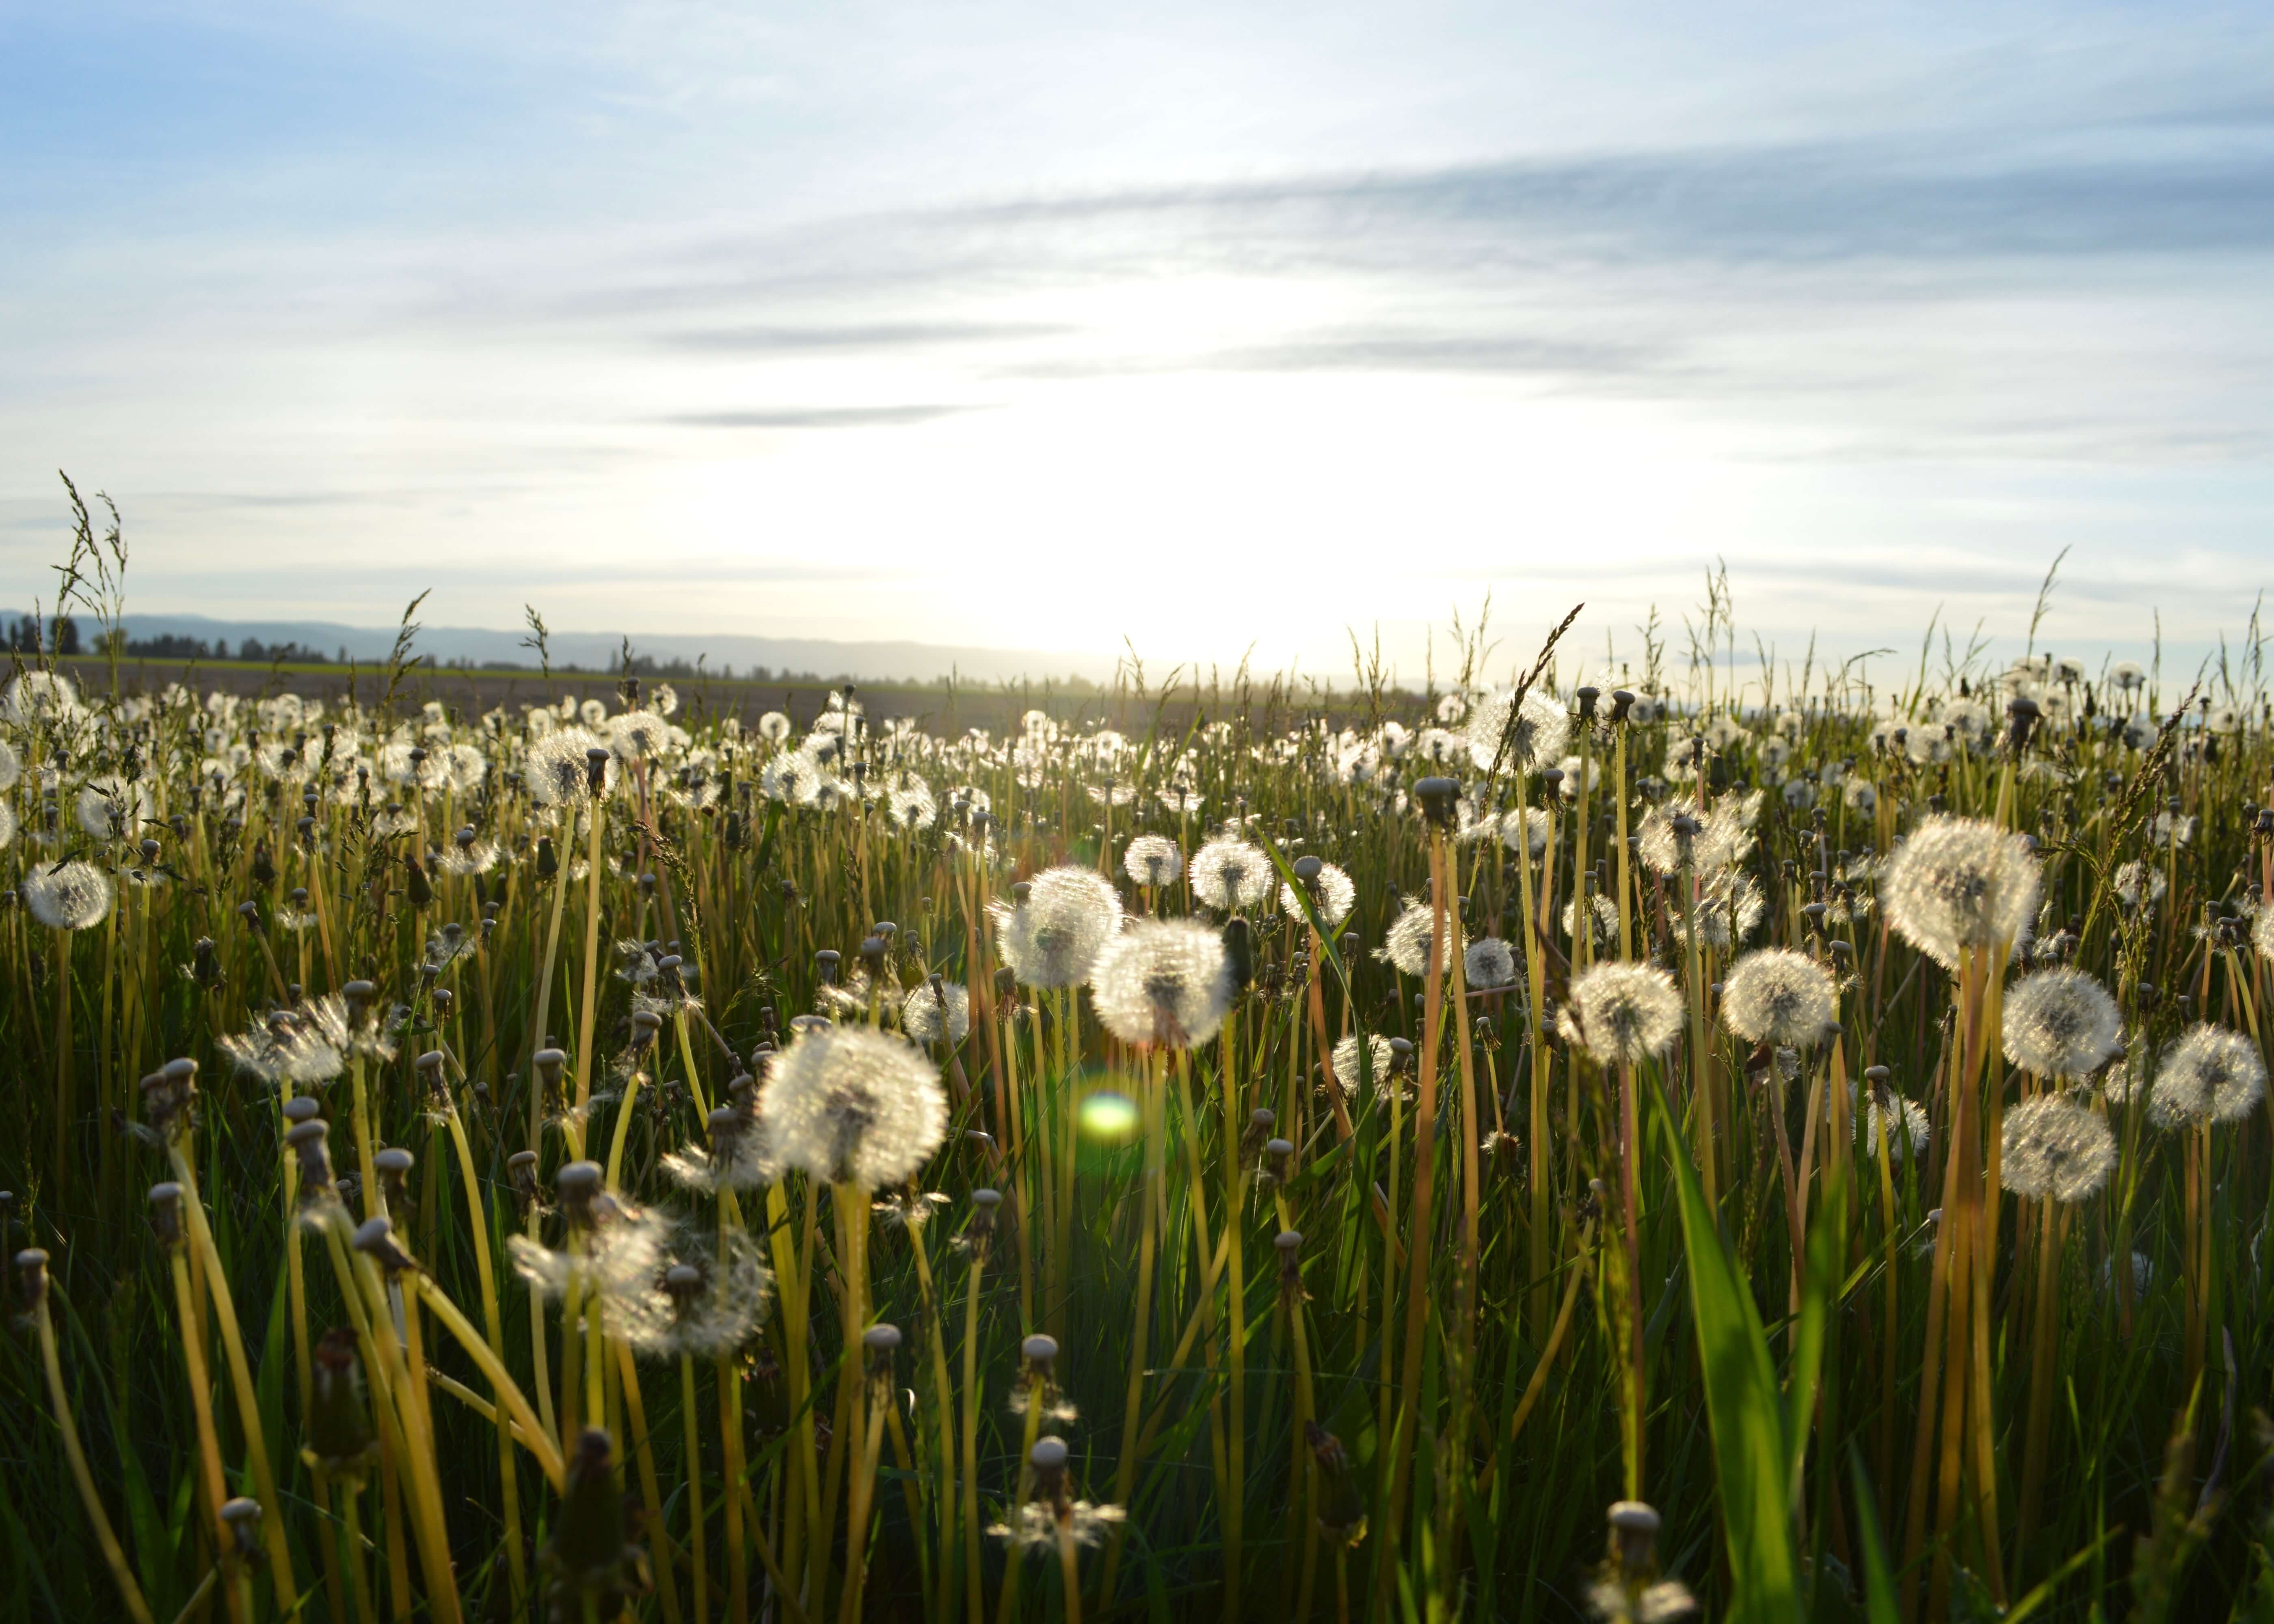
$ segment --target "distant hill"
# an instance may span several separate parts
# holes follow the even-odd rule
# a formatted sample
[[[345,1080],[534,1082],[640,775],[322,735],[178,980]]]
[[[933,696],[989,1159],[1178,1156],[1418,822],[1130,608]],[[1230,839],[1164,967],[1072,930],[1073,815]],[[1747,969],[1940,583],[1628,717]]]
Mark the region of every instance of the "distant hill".
[[[701,659],[712,673],[749,677],[763,669],[767,676],[878,681],[930,681],[953,673],[983,684],[1028,678],[1111,680],[1117,664],[1111,658],[1060,652],[936,645],[909,642],[852,643],[731,634],[641,635],[629,635],[634,656],[667,663]],[[124,624],[129,639],[183,638],[207,644],[224,640],[233,658],[249,637],[268,650],[287,643],[327,659],[345,658],[366,664],[385,658],[394,644],[395,627],[357,627],[328,621],[221,620],[195,614],[128,613]],[[534,652],[523,645],[523,630],[430,626],[421,628],[416,649],[437,665],[466,663],[486,667],[538,665]],[[553,665],[600,672],[609,669],[621,651],[626,634],[554,630],[549,635]],[[95,628],[82,618],[79,635],[91,643]],[[11,626],[22,612],[0,611]]]

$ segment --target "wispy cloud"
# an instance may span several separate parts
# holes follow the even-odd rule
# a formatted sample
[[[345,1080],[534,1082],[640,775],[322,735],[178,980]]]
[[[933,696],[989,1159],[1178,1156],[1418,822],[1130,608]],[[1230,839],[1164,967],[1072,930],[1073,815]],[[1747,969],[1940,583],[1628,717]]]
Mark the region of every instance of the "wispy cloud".
[[[910,403],[861,406],[731,410],[674,415],[659,420],[674,425],[700,428],[776,430],[849,429],[921,425],[986,408],[972,404]]]

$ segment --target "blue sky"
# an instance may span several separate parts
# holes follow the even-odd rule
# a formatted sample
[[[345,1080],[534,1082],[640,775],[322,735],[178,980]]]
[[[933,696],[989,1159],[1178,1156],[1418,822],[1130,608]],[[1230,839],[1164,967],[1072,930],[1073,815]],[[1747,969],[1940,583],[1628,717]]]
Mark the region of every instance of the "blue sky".
[[[428,584],[436,621],[510,625],[531,599],[563,627],[931,641],[1207,658],[1338,665],[1353,622],[1413,669],[1431,627],[1492,597],[1513,644],[1586,598],[1589,646],[1626,649],[1653,602],[1678,616],[1713,558],[1727,559],[1742,625],[1784,648],[1916,645],[1929,617],[2017,632],[2052,554],[2072,547],[2048,635],[2065,648],[2195,646],[2242,626],[2274,548],[2274,17],[2262,6],[1146,5],[34,5],[0,4],[0,570],[27,597],[57,548],[57,466],[120,500],[137,545],[133,592],[149,608],[381,621]]]

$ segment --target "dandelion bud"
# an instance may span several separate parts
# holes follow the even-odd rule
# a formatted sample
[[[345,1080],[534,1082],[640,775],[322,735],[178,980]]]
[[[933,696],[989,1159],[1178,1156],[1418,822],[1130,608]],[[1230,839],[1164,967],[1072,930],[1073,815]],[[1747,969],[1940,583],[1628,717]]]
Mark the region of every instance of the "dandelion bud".
[[[837,950],[825,948],[817,951],[815,956],[817,970],[825,984],[834,984],[842,956]]]
[[[236,1556],[240,1560],[258,1553],[262,1508],[256,1500],[240,1496],[226,1501],[219,1509],[219,1515],[233,1540]]]
[[[184,1194],[183,1185],[172,1181],[166,1181],[153,1185],[147,1193],[153,1223],[159,1243],[169,1252],[181,1247],[186,1239],[182,1216],[181,1205]]]
[[[1320,1476],[1320,1493],[1316,1515],[1321,1530],[1345,1545],[1354,1545],[1364,1536],[1367,1519],[1365,1500],[1340,1439],[1314,1421],[1305,1422],[1305,1438]]]
[[[1246,917],[1236,915],[1225,923],[1222,934],[1224,948],[1224,965],[1231,984],[1235,989],[1244,989],[1254,981],[1254,958],[1251,927]]]
[[[887,952],[887,942],[882,936],[871,935],[863,938],[859,949],[859,954],[872,977],[879,975]]]
[[[45,1301],[48,1290],[47,1267],[50,1255],[42,1249],[34,1247],[17,1252],[14,1258],[16,1291],[23,1312],[28,1313],[36,1312]]]
[[[1639,1501],[1623,1500],[1613,1503],[1608,1511],[1611,1559],[1629,1575],[1645,1575],[1655,1568],[1655,1541],[1661,1525],[1660,1516],[1648,1505]]]
[[[359,1023],[365,1016],[377,996],[377,990],[373,983],[367,980],[352,980],[342,986],[341,992],[349,1007],[350,1019]]]
[[[328,1126],[323,1121],[312,1118],[297,1123],[284,1136],[284,1143],[297,1157],[303,1202],[313,1201],[329,1190],[334,1181],[328,1147]]]
[[[380,1177],[385,1197],[389,1205],[407,1205],[405,1181],[415,1162],[412,1153],[398,1146],[380,1148],[373,1154],[372,1166]]]
[[[1242,1155],[1250,1155],[1271,1137],[1270,1130],[1276,1125],[1276,1114],[1269,1108],[1258,1108],[1253,1110],[1242,1139]]]
[[[525,1149],[513,1153],[508,1159],[508,1175],[516,1194],[525,1205],[537,1199],[538,1192],[537,1182],[538,1158],[537,1152]]]
[[[1600,690],[1591,686],[1584,686],[1577,689],[1575,696],[1578,704],[1578,713],[1582,720],[1592,720],[1594,717],[1597,702],[1600,697]]]
[[[585,753],[587,793],[595,798],[605,793],[612,753],[606,748],[597,744],[588,748]]]
[[[867,1374],[871,1384],[889,1387],[892,1374],[894,1356],[904,1338],[898,1327],[889,1323],[880,1323],[868,1328],[863,1334],[862,1341],[867,1361]]]
[[[416,1068],[431,1094],[438,1097],[444,1096],[447,1093],[444,1073],[445,1056],[438,1049],[426,1051],[418,1056],[415,1063]]]
[[[1263,1149],[1269,1172],[1275,1180],[1284,1183],[1291,1172],[1289,1165],[1294,1151],[1292,1142],[1284,1139],[1275,1138],[1268,1140]]]
[[[590,1229],[597,1220],[594,1206],[601,1189],[604,1174],[599,1163],[588,1160],[577,1160],[566,1164],[556,1173],[555,1188],[562,1211],[573,1227]]]
[[[1021,1343],[1021,1354],[1026,1362],[1030,1376],[1038,1370],[1045,1372],[1060,1351],[1056,1339],[1045,1335],[1037,1334],[1025,1338]]]
[[[654,1041],[661,1024],[661,1018],[652,1011],[642,1009],[634,1011],[630,1018],[631,1048],[636,1055]]]
[[[1457,820],[1457,808],[1459,787],[1456,781],[1449,778],[1433,777],[1421,779],[1414,786],[1414,797],[1420,806],[1427,821],[1440,829],[1451,827]]]
[[[356,1334],[341,1327],[327,1331],[318,1342],[312,1362],[311,1406],[307,1420],[307,1447],[304,1455],[320,1474],[357,1482],[376,1444],[365,1402]]]
[[[624,1503],[612,1474],[613,1445],[606,1432],[590,1426],[580,1434],[569,1461],[559,1521],[548,1553],[562,1591],[572,1602],[561,1616],[578,1617],[583,1598],[613,1596],[621,1581],[628,1558]]]
[[[351,1248],[369,1257],[390,1276],[413,1267],[410,1259],[392,1239],[392,1221],[383,1214],[372,1216],[356,1229],[350,1239]]]

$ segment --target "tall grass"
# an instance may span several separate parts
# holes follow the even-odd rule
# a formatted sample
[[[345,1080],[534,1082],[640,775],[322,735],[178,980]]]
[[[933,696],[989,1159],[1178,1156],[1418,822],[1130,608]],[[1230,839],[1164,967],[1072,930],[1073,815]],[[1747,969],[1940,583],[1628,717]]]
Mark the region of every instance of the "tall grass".
[[[869,726],[851,694],[784,740],[629,684],[599,731],[618,758],[590,811],[548,809],[523,777],[554,714],[420,706],[409,628],[380,693],[208,698],[187,688],[52,696],[34,659],[7,695],[19,891],[79,858],[110,877],[116,905],[86,929],[50,929],[26,898],[0,916],[6,1248],[25,1333],[0,1354],[0,1617],[462,1618],[1560,1618],[1698,1605],[1712,1617],[2223,1617],[2274,1605],[2267,1530],[2269,1307],[2260,1248],[2274,1192],[2274,1108],[2180,1132],[2151,1121],[2144,1084],[2181,1029],[2207,1019],[2263,1046],[2268,967],[2252,936],[2274,872],[2274,736],[2255,688],[2160,693],[2103,673],[1967,665],[1876,694],[1847,672],[1665,674],[1543,650],[1525,679],[1581,712],[1562,773],[1445,732],[1494,676],[1476,641],[1442,692],[1141,686],[986,737],[937,718]],[[801,1016],[895,1030],[932,982],[969,989],[968,1026],[925,1040],[949,1131],[907,1187],[730,1175]],[[1001,959],[989,906],[1056,864],[1108,875],[1129,909],[1226,926],[1238,981],[1222,1034],[1196,1047],[1124,1045],[1073,991],[1023,988]],[[2123,1054],[2076,1086],[2121,1147],[2114,1177],[2072,1208],[2007,1199],[1997,1176],[2002,1110],[2053,1086],[2004,1059],[1999,989],[2054,959],[2101,978],[2121,1004]],[[1877,892],[1889,854],[1938,811],[2033,835],[2044,894],[2029,930],[1944,968],[1893,929]],[[1797,949],[1836,976],[1838,1028],[1803,1057],[1739,1043],[1718,1006],[1732,960],[1767,944]],[[1670,1045],[1622,1073],[1558,1034],[1574,975],[1620,958],[1661,964],[1683,1001]],[[1133,833],[1197,844],[1231,823],[1261,851],[1274,898],[1229,921],[1177,883],[1140,891],[1118,868]],[[1675,794],[1750,824],[1729,873],[1654,870],[1625,841]],[[1437,925],[1512,944],[1516,984],[1473,987],[1458,955],[1406,975],[1373,953],[1410,898]],[[706,1341],[686,1329],[738,1259],[764,1259],[764,1310]],[[1349,1034],[1402,1040],[1389,1075],[1334,1076],[1329,1051]],[[1713,882],[1758,889],[1758,921],[1690,930]],[[1297,863],[1312,855],[1354,877],[1353,914],[1326,919]],[[681,1259],[666,1329],[623,1317]],[[612,1275],[636,1214],[670,1251]],[[337,1064],[277,1059],[332,1018]],[[524,1289],[507,1259],[556,1258],[553,1290]],[[819,800],[768,765],[802,749]]]

